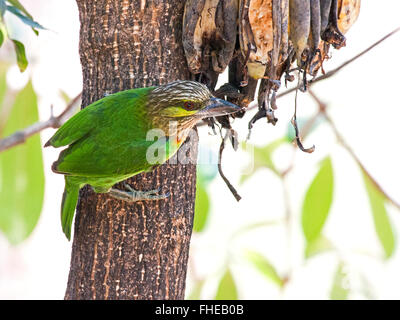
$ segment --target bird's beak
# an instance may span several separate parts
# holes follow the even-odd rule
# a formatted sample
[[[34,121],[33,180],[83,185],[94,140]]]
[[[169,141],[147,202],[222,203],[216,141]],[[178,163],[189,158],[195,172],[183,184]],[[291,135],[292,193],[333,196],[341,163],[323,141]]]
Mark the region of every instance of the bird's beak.
[[[242,110],[242,108],[236,105],[225,100],[213,97],[212,97],[208,103],[207,103],[206,107],[199,111],[196,115],[197,116],[203,119],[203,118],[219,116],[227,115],[238,112],[238,111]]]

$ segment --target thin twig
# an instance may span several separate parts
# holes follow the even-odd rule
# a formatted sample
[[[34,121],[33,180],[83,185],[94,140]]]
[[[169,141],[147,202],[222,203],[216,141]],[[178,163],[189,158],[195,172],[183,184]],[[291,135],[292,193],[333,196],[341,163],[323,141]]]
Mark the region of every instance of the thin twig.
[[[297,120],[297,100],[298,90],[296,90],[295,97],[295,104],[294,113],[291,122],[294,128],[295,132],[295,137],[297,145],[301,151],[308,153],[313,153],[315,150],[315,145],[309,148],[304,148],[304,147],[301,141],[298,127]],[[299,81],[300,83],[300,73],[298,76]]]
[[[39,121],[24,129],[20,130],[5,138],[0,140],[0,152],[4,151],[19,144],[23,143],[31,136],[47,128],[57,128],[61,126],[66,119],[70,111],[74,108],[77,103],[81,98],[81,93],[71,100],[62,113],[55,118],[52,111],[49,119],[45,121]]]
[[[225,145],[225,141],[228,135],[228,133],[227,132],[224,138],[223,136],[221,143],[219,151],[218,168],[219,173],[221,177],[224,181],[231,192],[237,201],[241,201],[241,197],[233,186],[228,179],[227,179],[222,170],[222,164],[221,166],[222,160],[222,156]]]
[[[314,100],[315,100],[319,107],[320,112],[325,118],[330,126],[336,137],[339,143],[347,150],[350,155],[358,165],[363,172],[370,180],[374,185],[379,192],[394,206],[400,210],[400,204],[385,192],[381,186],[366,168],[350,146],[349,146],[340,133],[331,117],[327,114],[326,110],[327,108],[326,104],[321,101],[315,94],[312,90],[308,90],[309,93]]]

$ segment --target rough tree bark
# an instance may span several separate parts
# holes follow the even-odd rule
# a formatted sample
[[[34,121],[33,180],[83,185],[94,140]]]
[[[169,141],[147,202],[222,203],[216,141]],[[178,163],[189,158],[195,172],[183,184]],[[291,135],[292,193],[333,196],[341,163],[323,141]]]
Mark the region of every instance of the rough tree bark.
[[[135,189],[146,190],[161,187],[161,193],[170,192],[171,196],[165,200],[129,204],[115,200],[106,195],[97,195],[86,186],[81,192],[77,210],[70,271],[65,299],[184,299],[184,294],[187,263],[194,211],[196,168],[194,164],[165,164],[154,171],[131,178],[129,182]],[[162,84],[178,79],[186,79],[190,77],[181,43],[182,19],[184,0],[77,0],[81,25],[80,36],[80,53],[83,72],[83,107],[109,93],[131,88]],[[197,155],[197,142],[193,139],[189,142],[193,156]]]

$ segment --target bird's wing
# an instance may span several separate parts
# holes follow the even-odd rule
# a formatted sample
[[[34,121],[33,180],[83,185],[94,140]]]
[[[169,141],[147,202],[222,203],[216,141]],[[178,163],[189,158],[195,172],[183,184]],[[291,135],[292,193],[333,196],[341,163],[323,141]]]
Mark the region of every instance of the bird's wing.
[[[146,140],[146,135],[150,125],[146,112],[146,99],[149,88],[141,88],[120,92],[99,100],[102,104],[98,106],[92,105],[81,111],[58,131],[50,141],[52,145],[59,146],[69,144],[69,147],[61,152],[59,158],[52,166],[53,172],[86,177],[113,177],[145,170],[150,167],[146,158],[147,148],[155,142]]]
[[[52,146],[56,148],[72,144],[80,139],[89,133],[96,125],[95,109],[102,105],[102,100],[99,100],[79,112],[72,117],[60,127],[52,137],[46,142],[45,147]]]
[[[51,138],[46,142],[45,147],[52,146],[56,148],[73,144],[91,133],[92,130],[97,128],[102,125],[109,118],[115,119],[114,115],[116,108],[131,106],[135,105],[135,100],[141,100],[152,87],[145,88],[133,89],[120,92],[107,96],[91,104],[76,114],[63,124]]]

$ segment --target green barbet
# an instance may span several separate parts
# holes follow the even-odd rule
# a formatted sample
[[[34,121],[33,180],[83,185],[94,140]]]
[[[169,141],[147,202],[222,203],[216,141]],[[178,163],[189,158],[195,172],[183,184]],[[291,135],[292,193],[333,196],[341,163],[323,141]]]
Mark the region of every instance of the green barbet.
[[[157,190],[145,191],[137,191],[126,185],[127,191],[111,188],[114,184],[145,171],[149,171],[154,167],[166,161],[175,153],[186,138],[191,128],[200,120],[205,118],[230,114],[242,110],[237,106],[224,100],[215,98],[205,85],[191,81],[176,81],[165,85],[127,90],[106,96],[83,109],[62,125],[45,146],[61,147],[69,146],[61,152],[57,161],[52,164],[52,171],[65,175],[65,188],[62,199],[61,212],[62,229],[68,239],[70,239],[71,227],[80,189],[88,183],[96,193],[108,193],[115,198],[130,201],[163,199],[169,195],[157,195]],[[158,139],[154,140],[155,135]]]

